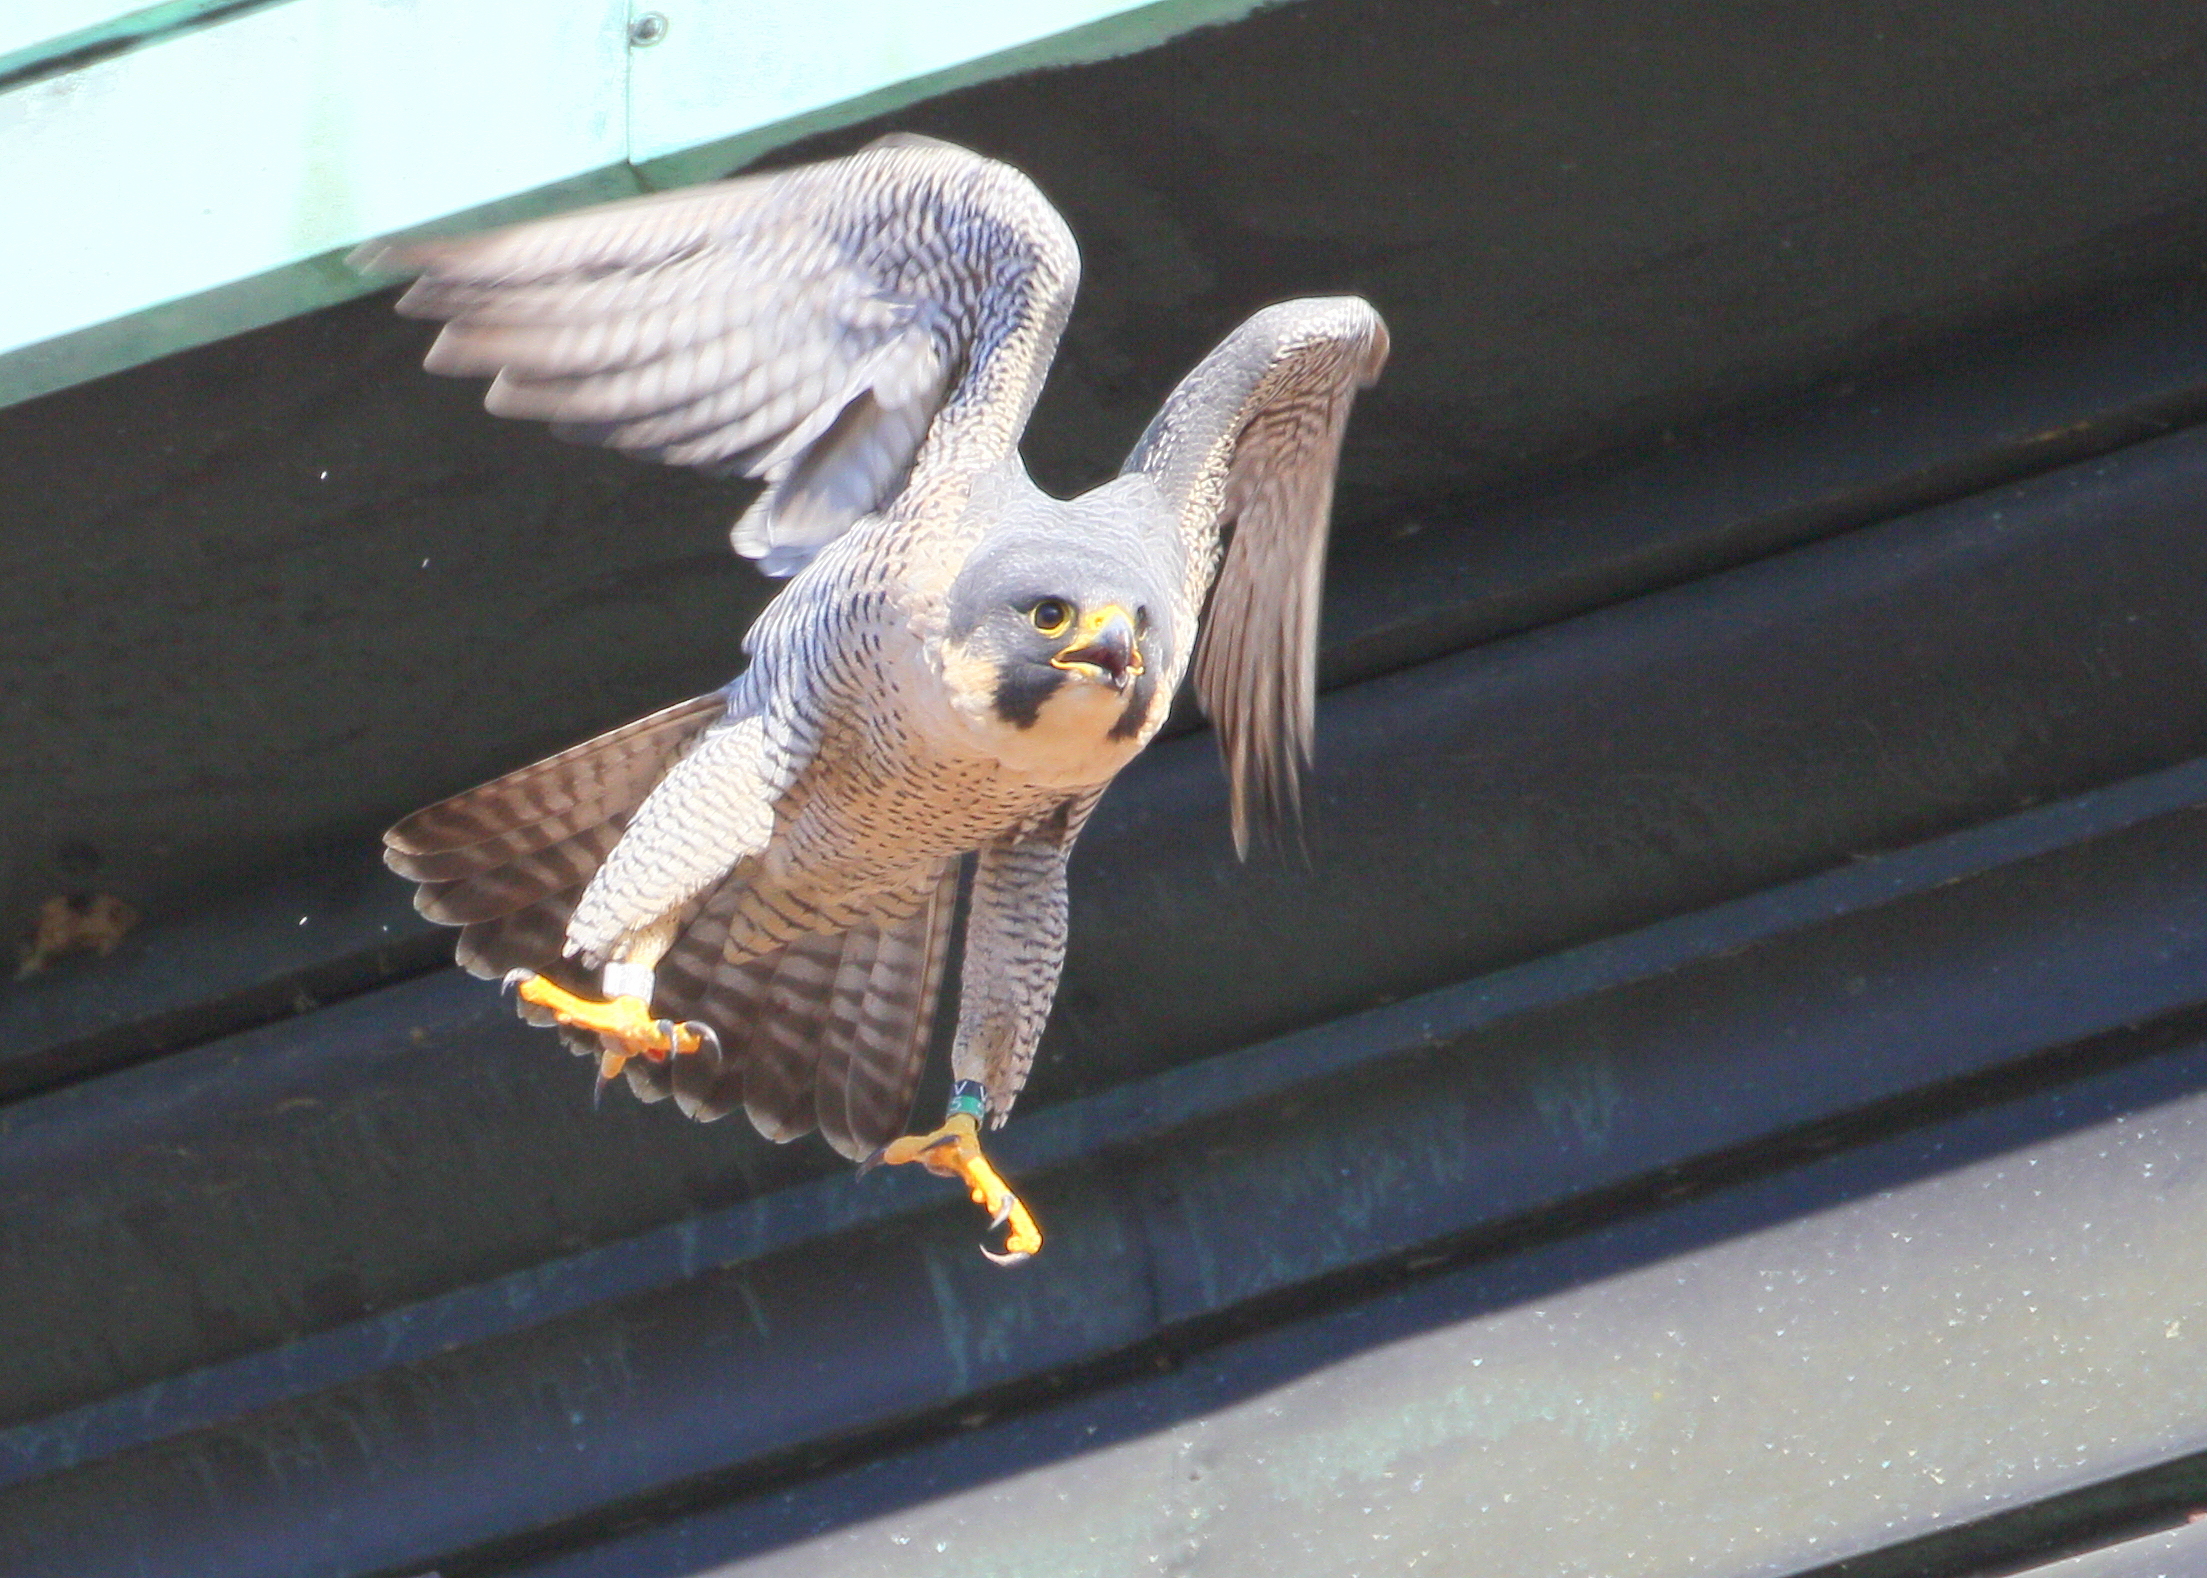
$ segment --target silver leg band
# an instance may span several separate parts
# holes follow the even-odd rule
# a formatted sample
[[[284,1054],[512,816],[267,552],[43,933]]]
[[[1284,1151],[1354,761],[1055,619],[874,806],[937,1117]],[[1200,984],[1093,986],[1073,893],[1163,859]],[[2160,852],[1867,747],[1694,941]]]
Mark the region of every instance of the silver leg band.
[[[602,990],[607,997],[634,997],[649,1005],[654,987],[654,972],[651,967],[630,962],[617,962],[606,964],[601,973]]]

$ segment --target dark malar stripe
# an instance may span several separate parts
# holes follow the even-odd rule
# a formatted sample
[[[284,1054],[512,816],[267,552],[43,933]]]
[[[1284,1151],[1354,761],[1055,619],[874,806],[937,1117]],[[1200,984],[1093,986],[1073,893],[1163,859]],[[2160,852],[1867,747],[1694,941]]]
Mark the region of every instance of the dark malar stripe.
[[[1022,730],[1032,728],[1038,722],[1041,708],[1069,677],[1065,672],[1044,666],[1023,665],[1002,672],[991,703],[998,716]]]
[[[1138,737],[1148,718],[1156,689],[1156,682],[1153,675],[1145,673],[1132,687],[1128,704],[1109,732],[1109,738],[1116,740]]]

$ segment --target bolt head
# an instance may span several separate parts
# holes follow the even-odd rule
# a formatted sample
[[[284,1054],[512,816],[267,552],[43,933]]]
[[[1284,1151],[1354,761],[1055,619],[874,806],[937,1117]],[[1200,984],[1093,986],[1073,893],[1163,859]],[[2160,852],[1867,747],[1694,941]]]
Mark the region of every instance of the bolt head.
[[[638,48],[650,47],[663,41],[669,29],[668,19],[659,12],[642,12],[633,17],[629,25],[629,40],[632,46]]]

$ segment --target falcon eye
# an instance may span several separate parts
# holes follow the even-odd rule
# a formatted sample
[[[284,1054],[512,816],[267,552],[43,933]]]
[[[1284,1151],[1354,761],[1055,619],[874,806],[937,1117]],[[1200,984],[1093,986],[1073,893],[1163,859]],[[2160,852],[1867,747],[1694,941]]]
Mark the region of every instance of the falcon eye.
[[[1045,636],[1054,637],[1061,635],[1070,627],[1074,616],[1072,607],[1065,601],[1054,598],[1046,598],[1036,603],[1029,611],[1029,616],[1035,628]]]

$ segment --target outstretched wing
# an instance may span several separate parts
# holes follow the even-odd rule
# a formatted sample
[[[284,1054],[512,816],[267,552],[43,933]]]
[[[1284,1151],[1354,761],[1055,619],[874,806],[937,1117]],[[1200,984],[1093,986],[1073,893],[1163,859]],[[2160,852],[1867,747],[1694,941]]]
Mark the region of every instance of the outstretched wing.
[[[366,246],[352,256],[357,268],[419,275],[398,304],[404,314],[447,321],[425,362],[433,373],[495,377],[484,402],[494,414],[549,420],[560,434],[674,464],[765,479],[768,487],[733,529],[735,547],[774,574],[789,574],[854,522],[894,498],[945,408],[959,412],[958,464],[988,465],[1015,447],[1054,351],[1078,282],[1078,253],[1063,220],[1019,171],[935,140],[897,135],[842,159],[611,204],[462,239]]]
[[[1175,513],[1193,564],[1208,570],[1220,532],[1233,533],[1213,586],[1193,667],[1198,698],[1217,731],[1230,786],[1232,822],[1237,851],[1245,853],[1254,816],[1278,817],[1296,802],[1299,766],[1310,759],[1315,699],[1316,645],[1327,532],[1339,451],[1354,393],[1374,383],[1390,350],[1386,327],[1371,305],[1355,297],[1299,299],[1263,309],[1228,336],[1175,389],[1122,469],[1152,475]]]

